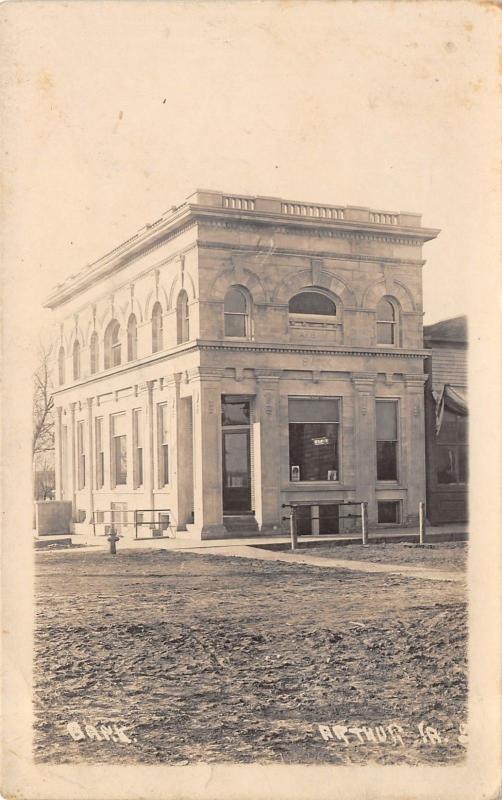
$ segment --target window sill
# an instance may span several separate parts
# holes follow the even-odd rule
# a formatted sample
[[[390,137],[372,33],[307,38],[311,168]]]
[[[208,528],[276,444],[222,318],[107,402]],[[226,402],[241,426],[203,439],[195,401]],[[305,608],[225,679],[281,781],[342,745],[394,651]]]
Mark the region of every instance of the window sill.
[[[281,488],[284,491],[293,491],[296,489],[304,490],[308,488],[313,489],[321,488],[319,489],[334,488],[353,491],[355,487],[346,486],[340,481],[299,481],[291,482]]]

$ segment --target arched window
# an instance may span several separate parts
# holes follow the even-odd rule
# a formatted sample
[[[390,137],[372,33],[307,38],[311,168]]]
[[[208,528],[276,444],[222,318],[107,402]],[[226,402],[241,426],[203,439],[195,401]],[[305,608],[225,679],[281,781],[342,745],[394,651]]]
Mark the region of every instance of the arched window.
[[[98,335],[96,331],[94,331],[91,336],[90,343],[90,370],[91,374],[95,374],[98,370],[99,358],[99,344]]]
[[[65,355],[64,346],[60,346],[58,353],[58,373],[59,385],[63,385],[65,381]]]
[[[152,352],[157,352],[163,349],[163,323],[162,308],[160,302],[157,301],[154,305],[152,312]]]
[[[377,308],[377,344],[391,345],[395,345],[397,341],[397,331],[396,310],[394,304],[388,298],[384,297],[379,301]]]
[[[80,378],[80,345],[78,340],[75,340],[73,347],[73,380]]]
[[[336,316],[336,307],[334,302],[324,294],[318,291],[311,290],[307,290],[301,292],[290,299],[289,304],[289,312],[292,314],[298,314],[312,316]]]
[[[233,286],[226,293],[224,301],[224,332],[226,337],[237,337],[241,338],[248,337],[250,332],[249,317],[249,303],[244,291],[237,287]]]
[[[120,365],[121,360],[120,326],[117,320],[111,320],[106,329],[104,338],[105,356],[105,369]]]
[[[177,339],[178,343],[188,342],[190,338],[189,321],[189,313],[188,296],[185,290],[181,290],[178,296],[177,305]]]
[[[132,313],[129,317],[127,328],[127,360],[130,361],[137,359],[137,323],[136,316]]]

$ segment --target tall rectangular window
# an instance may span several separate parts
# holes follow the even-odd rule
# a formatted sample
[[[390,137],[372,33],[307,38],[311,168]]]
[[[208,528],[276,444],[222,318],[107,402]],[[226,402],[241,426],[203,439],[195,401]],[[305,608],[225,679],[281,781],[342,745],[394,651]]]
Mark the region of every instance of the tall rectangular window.
[[[453,485],[457,484],[464,485],[468,482],[467,435],[467,417],[456,413],[450,409],[444,408],[440,429],[437,436],[436,457],[436,475],[437,483],[443,485]]]
[[[398,403],[394,400],[376,400],[376,436],[377,458],[377,480],[382,481],[398,481]]]
[[[159,445],[158,449],[159,457],[159,487],[161,488],[169,483],[169,469],[168,436],[168,408],[167,404],[158,405],[158,439]]]
[[[127,482],[127,447],[126,424],[126,414],[123,413],[112,416],[112,476],[114,485],[125,485]]]
[[[79,421],[77,424],[77,456],[78,460],[77,465],[77,471],[78,489],[80,490],[85,487],[85,452],[84,445],[85,425],[84,421]]]
[[[61,484],[61,490],[62,496],[64,499],[67,484],[68,462],[68,429],[66,425],[62,425],[62,441],[61,445],[62,457]]]
[[[289,439],[290,481],[339,481],[339,400],[335,398],[313,398],[289,398]]]
[[[133,449],[134,461],[133,465],[134,477],[134,484],[135,488],[139,487],[143,485],[143,440],[142,417],[142,409],[133,409]]]
[[[101,489],[104,485],[104,460],[103,437],[103,418],[101,417],[95,419],[95,447],[96,469],[96,489]]]

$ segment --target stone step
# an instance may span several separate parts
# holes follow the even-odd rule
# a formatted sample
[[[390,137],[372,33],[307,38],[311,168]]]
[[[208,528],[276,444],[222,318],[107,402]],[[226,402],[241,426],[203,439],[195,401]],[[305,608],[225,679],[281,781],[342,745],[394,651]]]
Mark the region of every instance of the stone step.
[[[254,515],[248,514],[250,515],[223,515],[223,524],[228,531],[235,532],[258,532],[259,528]]]

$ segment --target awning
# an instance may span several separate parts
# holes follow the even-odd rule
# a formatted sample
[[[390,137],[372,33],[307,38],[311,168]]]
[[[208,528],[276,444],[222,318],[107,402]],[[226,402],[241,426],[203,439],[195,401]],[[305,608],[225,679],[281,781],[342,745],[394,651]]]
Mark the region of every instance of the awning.
[[[436,436],[439,434],[442,424],[444,409],[447,408],[454,413],[461,416],[468,416],[467,394],[465,390],[457,387],[454,387],[449,384],[445,384],[441,393],[434,393],[436,401]]]

